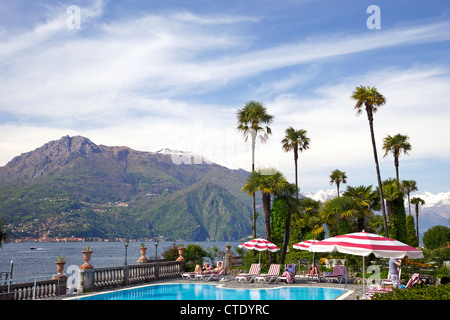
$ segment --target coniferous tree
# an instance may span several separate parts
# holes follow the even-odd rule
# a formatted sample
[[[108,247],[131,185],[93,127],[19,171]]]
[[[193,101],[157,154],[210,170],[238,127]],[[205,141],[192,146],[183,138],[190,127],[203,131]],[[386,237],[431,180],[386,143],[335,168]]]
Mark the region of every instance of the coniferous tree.
[[[418,239],[416,235],[414,222],[414,218],[412,215],[408,215],[406,218],[407,238],[407,242],[405,243],[411,246],[416,247],[418,246]]]

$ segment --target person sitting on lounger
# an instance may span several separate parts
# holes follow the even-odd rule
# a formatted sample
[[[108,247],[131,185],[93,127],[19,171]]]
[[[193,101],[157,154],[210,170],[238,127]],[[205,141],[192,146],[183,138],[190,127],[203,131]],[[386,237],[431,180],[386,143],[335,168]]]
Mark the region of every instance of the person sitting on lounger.
[[[224,269],[223,263],[222,261],[218,261],[217,263],[217,267],[213,269],[202,271],[201,267],[200,265],[196,265],[194,272],[197,274],[203,274],[218,273]]]
[[[213,269],[211,265],[209,263],[205,263],[201,270],[204,271]]]
[[[295,278],[294,271],[295,273],[295,266],[291,265],[293,264],[288,264],[286,268],[281,276],[282,277],[286,277],[286,283],[292,283]]]
[[[313,275],[317,275],[319,274],[318,270],[316,266],[313,266],[310,271],[309,274]]]

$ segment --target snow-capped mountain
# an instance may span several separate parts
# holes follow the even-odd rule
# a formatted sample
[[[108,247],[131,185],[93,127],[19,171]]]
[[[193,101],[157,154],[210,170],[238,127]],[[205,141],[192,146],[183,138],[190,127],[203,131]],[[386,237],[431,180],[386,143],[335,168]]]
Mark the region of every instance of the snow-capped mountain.
[[[411,198],[416,197],[418,197],[424,200],[425,204],[422,206],[425,208],[436,206],[446,205],[450,205],[450,191],[445,193],[444,192],[436,194],[433,194],[429,192],[424,192],[420,194],[415,195],[411,195]]]
[[[324,202],[337,196],[337,190],[335,189],[331,190],[320,190],[316,192],[309,192],[303,193],[304,196],[312,199],[318,201]]]
[[[212,160],[205,157],[197,153],[189,151],[184,151],[167,148],[164,148],[154,152],[160,154],[170,155],[173,163],[178,164],[184,163],[185,164],[216,164],[229,169],[234,170],[239,170],[241,169],[228,163],[223,161]]]
[[[439,225],[450,226],[450,191],[436,194],[433,194],[429,192],[425,192],[418,194],[411,194],[409,198],[418,197],[424,200],[425,204],[419,207],[419,230],[424,231],[432,226]],[[337,196],[337,191],[335,190],[320,190],[316,192],[309,192],[302,194],[305,196],[317,201],[325,202],[326,201]],[[415,216],[415,205],[411,204],[411,214]],[[405,203],[406,213],[409,214],[407,198],[405,198]]]
[[[423,229],[427,229],[433,226],[438,225],[442,225],[450,227],[450,191],[436,194],[433,194],[429,192],[425,192],[418,194],[410,195],[411,199],[414,197],[418,197],[425,201],[425,204],[419,208],[419,230]],[[411,214],[415,215],[415,205],[411,204]],[[405,201],[405,205],[408,203]]]

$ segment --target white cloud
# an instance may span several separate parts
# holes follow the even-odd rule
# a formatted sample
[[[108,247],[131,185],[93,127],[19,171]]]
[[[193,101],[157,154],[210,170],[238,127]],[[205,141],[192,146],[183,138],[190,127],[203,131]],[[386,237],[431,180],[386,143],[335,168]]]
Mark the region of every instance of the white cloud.
[[[419,157],[432,156],[450,158],[449,150],[441,146],[450,138],[445,128],[448,112],[450,79],[448,69],[436,64],[420,65],[407,69],[398,66],[376,70],[369,68],[363,73],[316,84],[316,90],[292,94],[294,87],[303,87],[326,74],[319,64],[334,57],[410,44],[450,40],[450,26],[448,22],[404,27],[376,33],[322,35],[261,49],[257,38],[240,30],[238,26],[260,23],[260,19],[249,16],[233,16],[229,15],[203,16],[184,11],[160,15],[152,14],[133,19],[98,23],[93,34],[85,37],[91,18],[94,22],[103,14],[103,2],[98,0],[92,8],[82,8],[87,18],[83,32],[68,30],[65,25],[67,16],[64,10],[42,24],[14,38],[6,39],[0,50],[0,111],[13,120],[0,126],[2,157],[0,163],[4,164],[19,153],[28,151],[64,135],[82,134],[99,144],[124,145],[143,151],[167,147],[192,150],[246,169],[250,169],[250,147],[236,131],[235,110],[240,106],[231,104],[237,97],[229,99],[223,94],[213,102],[197,102],[194,98],[205,93],[214,94],[230,85],[241,84],[248,79],[250,91],[238,95],[262,96],[270,113],[274,114],[273,135],[265,145],[257,144],[257,166],[276,166],[293,178],[293,155],[282,152],[280,142],[288,126],[306,129],[311,140],[311,148],[300,155],[300,170],[304,184],[319,185],[335,167],[348,168],[358,174],[374,163],[366,115],[356,117],[350,95],[357,85],[376,85],[389,101],[375,116],[375,130],[378,146],[381,151],[381,139],[387,134],[403,133],[410,136],[413,149],[410,156]],[[283,68],[300,65],[307,66],[298,73],[291,71],[268,80],[260,75]]]

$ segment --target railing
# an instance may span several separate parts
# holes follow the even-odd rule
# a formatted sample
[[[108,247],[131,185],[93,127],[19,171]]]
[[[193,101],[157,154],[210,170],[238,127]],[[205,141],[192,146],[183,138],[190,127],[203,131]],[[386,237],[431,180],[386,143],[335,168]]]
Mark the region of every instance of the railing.
[[[40,276],[42,277],[26,278],[3,281],[0,287],[0,300],[32,300],[53,297],[66,294],[66,287],[67,279],[63,278],[40,280],[39,279],[53,277],[51,276]],[[14,283],[19,282],[21,283]]]
[[[180,277],[184,266],[184,261],[172,261],[170,262],[155,262],[131,265],[127,265],[110,267],[104,267],[89,269],[84,269],[80,270],[80,290],[85,291],[89,290],[93,291],[122,286],[148,282],[170,278]]]

